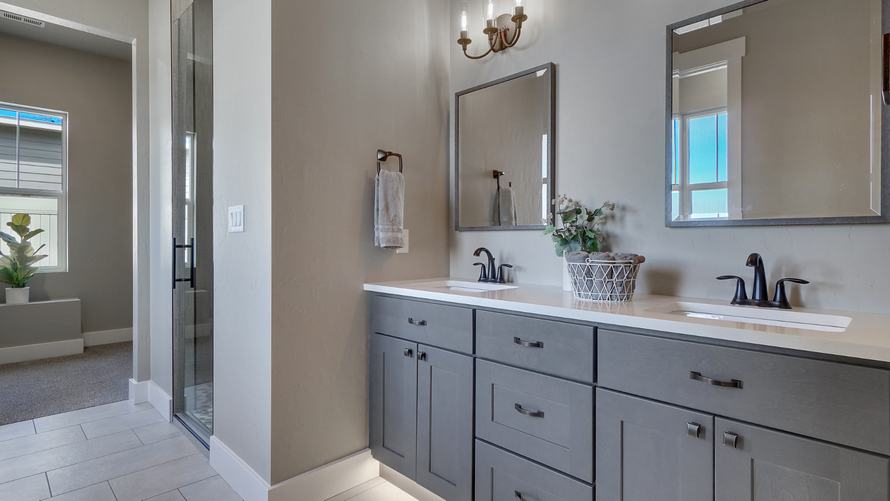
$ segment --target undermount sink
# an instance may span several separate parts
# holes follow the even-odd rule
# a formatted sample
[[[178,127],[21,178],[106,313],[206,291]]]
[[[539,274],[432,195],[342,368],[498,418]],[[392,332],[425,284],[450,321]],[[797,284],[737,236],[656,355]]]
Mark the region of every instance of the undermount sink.
[[[504,284],[480,282],[474,282],[450,280],[445,281],[439,281],[417,284],[419,286],[436,289],[446,289],[454,291],[477,293],[487,292],[519,288],[516,286]]]
[[[650,311],[665,313],[692,318],[696,318],[723,321],[735,323],[742,323],[832,332],[844,332],[851,322],[851,317],[784,310],[767,309],[752,307],[707,304],[690,302],[677,302]]]

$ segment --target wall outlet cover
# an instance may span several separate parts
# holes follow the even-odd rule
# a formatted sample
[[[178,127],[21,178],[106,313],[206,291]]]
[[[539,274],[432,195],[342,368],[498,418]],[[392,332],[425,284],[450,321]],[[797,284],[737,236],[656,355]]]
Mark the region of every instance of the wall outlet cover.
[[[408,253],[409,251],[409,230],[404,228],[403,233],[405,242],[405,246],[396,250],[396,253]]]
[[[244,232],[244,205],[239,205],[237,206],[232,206],[228,208],[228,233]]]

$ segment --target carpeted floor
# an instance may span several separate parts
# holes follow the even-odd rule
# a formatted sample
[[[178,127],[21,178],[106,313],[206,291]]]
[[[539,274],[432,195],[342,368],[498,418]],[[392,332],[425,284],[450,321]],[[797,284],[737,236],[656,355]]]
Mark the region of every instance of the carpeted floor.
[[[132,342],[85,347],[83,354],[32,361],[0,365],[0,425],[7,424],[128,399],[128,381],[132,376]]]

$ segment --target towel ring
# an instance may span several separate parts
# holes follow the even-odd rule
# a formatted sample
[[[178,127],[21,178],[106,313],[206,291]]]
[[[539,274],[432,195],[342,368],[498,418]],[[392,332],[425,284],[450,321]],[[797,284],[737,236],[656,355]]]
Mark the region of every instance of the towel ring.
[[[377,149],[377,173],[379,174],[381,170],[381,161],[386,161],[388,157],[393,156],[398,157],[399,161],[399,173],[403,173],[402,155],[398,153]]]

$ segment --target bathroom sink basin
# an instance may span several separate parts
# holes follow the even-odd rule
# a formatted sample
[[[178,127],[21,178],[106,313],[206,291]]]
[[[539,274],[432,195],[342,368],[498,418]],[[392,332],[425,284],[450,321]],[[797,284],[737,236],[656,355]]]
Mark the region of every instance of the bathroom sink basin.
[[[688,302],[677,302],[650,311],[665,313],[692,318],[697,318],[730,322],[813,330],[829,332],[844,332],[851,322],[851,317],[784,310],[780,310],[728,305],[718,305]]]
[[[519,288],[516,286],[496,283],[474,282],[450,280],[418,284],[416,285],[434,289],[445,289],[455,291],[476,293],[480,293]]]

